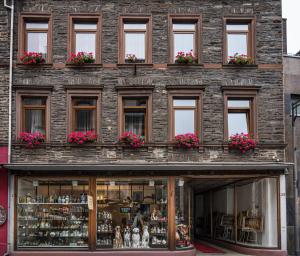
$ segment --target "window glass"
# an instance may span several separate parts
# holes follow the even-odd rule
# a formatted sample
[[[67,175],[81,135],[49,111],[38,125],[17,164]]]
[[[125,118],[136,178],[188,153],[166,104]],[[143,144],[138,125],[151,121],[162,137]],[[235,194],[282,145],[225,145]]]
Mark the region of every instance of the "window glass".
[[[187,34],[189,33],[174,33],[174,59],[176,59],[176,56],[178,52],[184,52],[186,53],[192,50],[194,50],[194,35],[193,33]]]
[[[89,212],[87,202],[87,197],[89,189],[88,180],[81,179],[77,180],[60,179],[60,180],[49,178],[35,178],[27,177],[18,179],[17,206],[17,247],[21,249],[32,248],[51,248],[55,247],[59,248],[74,247],[88,247],[88,230]]]
[[[292,114],[293,108],[293,104],[295,104],[295,108],[294,112],[295,116],[300,116],[300,97],[294,96],[292,96],[291,110],[290,114],[291,113],[292,116],[293,112]]]
[[[136,249],[140,250],[146,248],[168,248],[168,239],[167,235],[168,231],[167,220],[167,179],[154,179],[149,182],[149,179],[122,179],[118,178],[113,180],[97,179],[97,247],[103,249],[107,248],[114,249]],[[142,239],[145,233],[148,233],[149,239]],[[123,239],[118,239],[118,235]]]
[[[147,25],[145,22],[144,24],[138,23],[124,23],[124,29],[133,30],[137,30],[141,29],[145,30],[147,29]]]
[[[36,98],[38,97],[33,98],[25,97],[27,98],[23,98],[23,104],[26,105],[46,105],[46,98]]]
[[[75,118],[76,122],[76,131],[86,132],[89,131],[94,131],[95,129],[95,110],[78,110],[77,109]]]
[[[193,110],[174,110],[175,117],[175,123],[174,121],[175,127],[175,136],[179,134],[190,133],[194,133],[195,131],[195,111]]]
[[[145,136],[145,113],[143,112],[125,112],[125,131],[129,131],[134,133],[138,135]]]
[[[82,33],[76,32],[76,50],[75,48],[76,53],[80,52],[91,53],[89,52],[93,53],[93,56],[95,56],[96,48],[96,34],[94,33]]]
[[[228,135],[230,136],[238,133],[238,134],[242,133],[247,134],[249,133],[248,126],[248,117],[247,113],[228,113]]]
[[[274,247],[278,247],[278,227],[277,200],[278,196],[277,189],[277,182],[275,178],[267,178],[258,181],[248,182],[244,184],[239,184],[236,189],[237,201],[237,222],[238,226],[237,243],[249,246]]]
[[[26,109],[25,112],[25,132],[33,133],[38,132],[45,134],[45,109]]]
[[[174,23],[173,26],[173,30],[195,30],[195,26],[196,26],[195,24],[179,23]]]
[[[240,56],[242,54],[247,55],[247,35],[245,34],[229,34],[227,35],[228,49],[228,56],[234,56],[237,52]]]
[[[30,52],[35,52],[47,54],[47,32],[28,32],[27,35],[27,51]]]
[[[127,106],[146,106],[146,104],[147,100],[145,99],[124,99],[124,105]]]
[[[74,26],[75,29],[79,29],[90,30],[96,30],[97,28],[97,24],[95,23],[75,23]]]
[[[184,99],[174,99],[173,102],[173,106],[184,106],[195,107],[196,105],[196,100],[190,99],[192,100]]]
[[[75,106],[96,106],[96,99],[76,99],[76,97],[73,101]]]
[[[134,54],[138,60],[145,60],[145,33],[132,33],[126,32],[125,35],[125,59],[127,54]]]
[[[229,24],[226,26],[227,30],[234,31],[248,31],[249,27],[248,24]]]
[[[228,107],[237,108],[237,107],[244,108],[250,108],[250,101],[248,100],[228,100]]]
[[[46,23],[38,22],[26,22],[26,29],[48,29],[48,21],[47,23],[45,22]]]

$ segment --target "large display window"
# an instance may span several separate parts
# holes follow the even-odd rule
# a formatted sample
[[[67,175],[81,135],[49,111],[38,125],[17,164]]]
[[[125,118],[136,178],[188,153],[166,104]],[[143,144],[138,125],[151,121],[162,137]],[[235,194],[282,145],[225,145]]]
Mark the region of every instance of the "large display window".
[[[25,177],[18,179],[17,214],[17,248],[48,248],[57,247],[61,248],[68,247],[88,247],[88,228],[89,214],[87,202],[87,198],[89,189],[88,180],[82,179],[66,180],[62,179],[40,178]]]
[[[97,179],[97,249],[133,249],[164,248],[168,247],[167,197],[167,179],[156,179],[152,180],[146,179],[128,179]]]

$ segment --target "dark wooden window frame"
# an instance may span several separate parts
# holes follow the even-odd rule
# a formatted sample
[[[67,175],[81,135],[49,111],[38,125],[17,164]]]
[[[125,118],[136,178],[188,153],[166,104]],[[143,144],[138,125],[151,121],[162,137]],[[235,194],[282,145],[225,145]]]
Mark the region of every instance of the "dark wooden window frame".
[[[29,90],[31,91],[17,91],[16,94],[16,136],[18,137],[20,133],[20,132],[24,131],[24,125],[25,121],[24,120],[25,116],[24,115],[24,111],[23,98],[46,98],[46,104],[43,108],[45,109],[45,119],[46,141],[49,142],[50,140],[50,100],[51,92],[47,91],[33,91]]]
[[[123,133],[125,129],[124,108],[124,102],[123,100],[127,98],[137,98],[135,99],[145,98],[147,99],[146,110],[145,131],[145,141],[147,142],[151,142],[152,140],[152,90],[146,90],[140,89],[142,90],[119,90],[118,93],[118,130],[119,136]]]
[[[100,64],[101,62],[101,58],[102,36],[102,23],[101,14],[97,13],[86,13],[82,14],[69,14],[68,21],[69,19],[68,36],[68,57],[70,57],[71,52],[75,53],[76,45],[76,41],[75,37],[76,35],[76,31],[81,32],[93,32],[96,34],[95,51],[95,64]],[[97,30],[89,30],[85,29],[79,30],[75,30],[74,26],[76,22],[95,22],[97,26]]]
[[[202,118],[202,112],[201,114],[203,104],[202,97],[202,91],[196,90],[182,90],[176,89],[178,90],[172,90],[168,91],[168,110],[169,108],[168,114],[169,118],[168,119],[169,123],[168,128],[169,126],[169,140],[170,142],[174,142],[175,136],[175,125],[173,99],[195,99],[196,101],[196,107],[190,107],[186,108],[182,107],[177,107],[177,109],[194,109],[195,111],[195,130],[197,135],[199,136],[200,140],[203,140]]]
[[[146,26],[145,47],[145,62],[141,63],[133,63],[136,64],[152,64],[152,15],[135,15],[129,16],[125,15],[121,15],[119,18],[119,51],[118,58],[119,64],[125,64],[125,35],[124,24],[127,22],[146,22]],[[137,33],[141,30],[136,30]],[[133,29],[132,32],[134,33]]]
[[[50,64],[52,61],[52,45],[53,47],[52,38],[52,15],[48,13],[21,13],[19,16],[19,31],[18,36],[19,34],[18,47],[19,51],[18,52],[18,61],[22,55],[23,55],[27,48],[27,42],[26,44],[27,34],[26,23],[29,22],[34,22],[39,21],[44,22],[48,22],[48,29],[32,29],[32,31],[39,32],[43,32],[47,31],[47,54],[46,63]]]
[[[195,23],[196,26],[194,34],[195,34],[194,51],[196,55],[198,60],[198,64],[200,64],[202,59],[202,42],[201,38],[202,34],[202,16],[200,15],[179,14],[178,14],[172,14],[168,15],[168,28],[169,34],[168,32],[169,42],[169,63],[172,64],[174,63],[174,40],[173,33],[174,35],[173,27],[174,21],[178,22],[179,23],[183,23],[190,22]],[[180,31],[182,32],[186,32],[187,31]],[[187,32],[190,32],[189,29]]]
[[[253,90],[227,90],[229,91],[224,91],[224,141],[228,141],[229,137],[228,132],[228,113],[233,113],[233,112],[237,113],[241,112],[243,113],[248,112],[249,114],[249,124],[248,130],[249,128],[249,133],[254,140],[258,140],[257,121],[257,91]],[[250,104],[250,108],[244,109],[246,108],[235,108],[229,109],[228,106],[228,100],[232,100],[230,99],[237,100],[249,100]]]
[[[101,97],[102,93],[101,90],[88,90],[80,89],[78,90],[68,90],[67,93],[67,111],[68,109],[67,118],[67,135],[71,133],[73,131],[74,125],[74,113],[73,102],[73,98],[91,98],[96,99],[96,120],[95,118],[96,126],[95,130],[98,137],[98,141],[100,141],[101,133],[100,135],[101,117]]]
[[[249,29],[248,32],[242,31],[231,31],[230,34],[243,34],[247,33],[248,37],[247,48],[248,53],[248,57],[252,58],[253,62],[253,64],[255,63],[256,39],[255,35],[256,33],[256,21],[255,17],[233,16],[231,17],[224,17],[223,20],[223,64],[228,64],[228,56],[227,50],[228,46],[227,37],[228,32],[227,31],[227,25],[230,24],[248,24]]]

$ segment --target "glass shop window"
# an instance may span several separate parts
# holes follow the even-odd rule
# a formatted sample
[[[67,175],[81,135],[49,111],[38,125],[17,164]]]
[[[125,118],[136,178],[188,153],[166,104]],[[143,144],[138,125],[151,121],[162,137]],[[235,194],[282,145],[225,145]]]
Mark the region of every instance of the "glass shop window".
[[[148,99],[146,98],[124,98],[123,101],[123,113],[124,131],[128,132],[132,132],[138,135],[142,136],[146,136],[147,132],[147,126],[146,122],[147,118],[147,103]]]
[[[88,230],[89,212],[87,202],[87,197],[89,189],[88,180],[82,179],[69,180],[65,179],[39,178],[27,177],[18,179],[17,208],[17,246],[19,249],[34,248],[64,248],[77,247],[88,248]]]
[[[125,249],[168,248],[167,225],[167,179],[157,179],[153,180],[137,179],[124,179],[111,180],[101,179],[97,179],[97,248],[102,249],[110,248],[111,249]]]
[[[278,197],[277,186],[277,180],[274,178],[266,178],[256,181],[241,182],[236,186],[237,202],[237,243],[249,246],[268,247],[278,247],[278,220],[277,201]]]
[[[22,100],[22,131],[30,133],[40,132],[44,134],[45,136],[46,132],[46,118],[47,98],[45,97],[23,97]]]
[[[91,53],[92,53],[95,58],[96,54],[96,48],[97,28],[97,22],[77,22],[77,20],[74,24],[74,47],[74,51],[77,55],[78,52]]]
[[[97,98],[79,98],[75,97],[73,98],[72,99],[72,131],[83,132],[92,131],[96,131],[97,109]]]

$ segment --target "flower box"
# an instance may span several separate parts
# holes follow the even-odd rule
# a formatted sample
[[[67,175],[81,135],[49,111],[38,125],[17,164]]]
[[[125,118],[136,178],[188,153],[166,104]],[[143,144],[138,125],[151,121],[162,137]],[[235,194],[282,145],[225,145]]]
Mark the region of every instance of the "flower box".
[[[139,59],[133,54],[127,54],[125,59],[125,63],[130,64],[145,63],[145,59]]]
[[[90,64],[95,63],[95,59],[93,55],[93,53],[78,52],[77,54],[73,53],[71,53],[69,59],[67,60],[67,64],[75,65],[79,65]]]
[[[25,132],[21,132],[18,138],[17,139],[18,142],[25,145],[28,148],[33,148],[40,145],[44,143],[46,139],[45,135],[39,132],[31,133]]]
[[[21,63],[25,65],[36,65],[45,63],[45,58],[44,60],[43,55],[42,53],[32,52],[24,52],[24,53],[20,58]]]
[[[132,132],[124,132],[119,138],[119,143],[127,145],[134,149],[135,149],[139,148],[143,146],[145,142],[144,139],[144,137],[136,134]]]
[[[196,56],[194,54],[192,50],[186,53],[184,52],[178,52],[175,58],[175,63],[178,64],[197,64],[198,61]]]
[[[253,150],[255,149],[257,144],[256,143],[254,140],[252,140],[248,134],[246,134],[240,133],[242,134],[237,134],[230,136],[229,141],[228,139],[229,150],[234,150],[238,151],[243,154],[251,150]]]
[[[197,135],[193,133],[187,133],[185,134],[180,134],[176,136],[175,137],[175,143],[177,148],[191,149],[192,148],[198,148],[200,144],[200,141]]]
[[[253,63],[253,62],[252,58],[251,58],[246,55],[241,54],[240,56],[237,52],[234,56],[229,56],[228,60],[228,64],[233,65],[241,65],[239,66],[248,65],[252,65]]]
[[[97,141],[97,136],[94,132],[90,131],[84,132],[76,132],[72,131],[68,136],[68,140],[67,138],[68,143],[77,145],[81,145],[89,143],[93,143]]]

